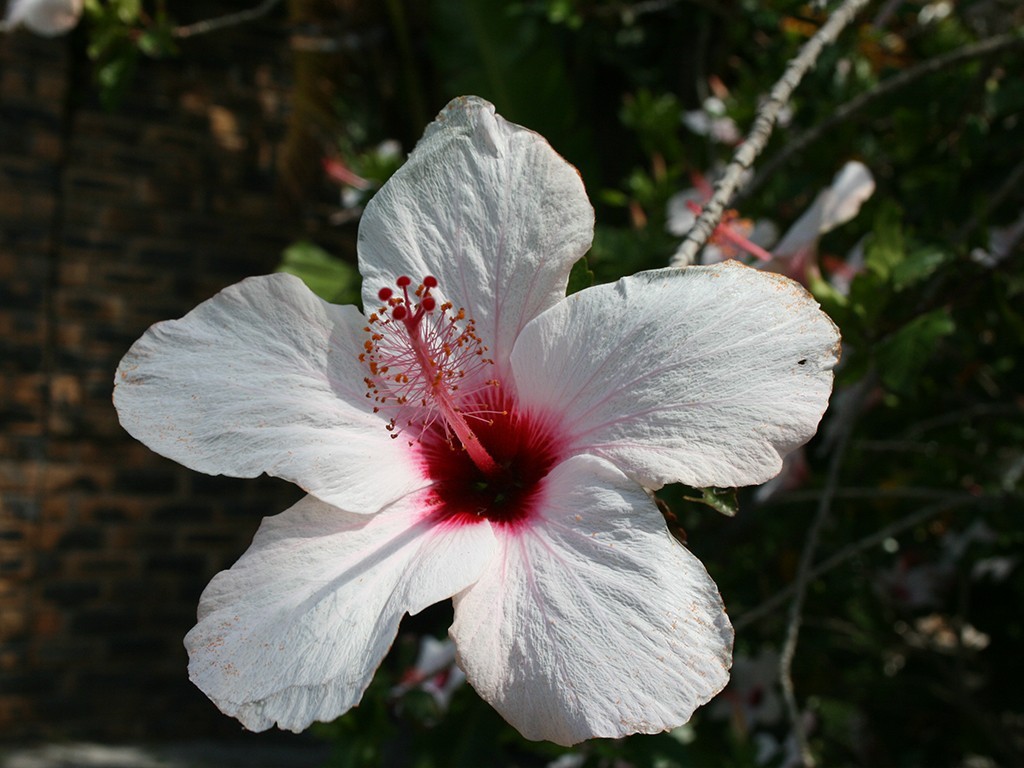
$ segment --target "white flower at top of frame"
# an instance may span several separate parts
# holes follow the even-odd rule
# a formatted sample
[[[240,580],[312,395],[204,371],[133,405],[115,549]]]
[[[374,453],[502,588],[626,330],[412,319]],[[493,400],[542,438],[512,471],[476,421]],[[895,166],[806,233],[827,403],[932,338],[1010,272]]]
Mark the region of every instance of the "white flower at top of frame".
[[[10,0],[5,17],[5,24],[11,28],[21,25],[36,34],[47,37],[53,37],[68,33],[77,25],[83,10],[83,0]]]
[[[330,720],[357,704],[393,640],[402,616],[454,596],[452,639],[469,684],[526,737],[568,745],[593,737],[658,732],[681,725],[727,683],[733,633],[716,587],[699,561],[673,538],[648,491],[672,482],[723,487],[762,483],[779,471],[784,456],[811,438],[828,401],[839,345],[838,330],[801,286],[735,263],[648,272],[565,296],[570,269],[591,245],[594,217],[579,175],[538,134],[505,121],[483,100],[464,96],[443,110],[403,166],[370,201],[361,220],[358,242],[366,317],[354,306],[327,305],[289,274],[252,278],[222,291],[181,319],[155,324],[128,352],[117,371],[114,401],[124,428],[155,450],[201,472],[249,477],[265,472],[298,483],[309,495],[284,513],[265,519],[250,548],[232,568],[217,575],[202,595],[197,624],[186,637],[192,680],[223,710],[251,729],[303,729],[316,720]]]
[[[925,5],[918,13],[918,21],[921,25],[925,25],[940,21],[948,17],[953,12],[953,4],[948,0],[940,0],[937,2],[932,2]]]

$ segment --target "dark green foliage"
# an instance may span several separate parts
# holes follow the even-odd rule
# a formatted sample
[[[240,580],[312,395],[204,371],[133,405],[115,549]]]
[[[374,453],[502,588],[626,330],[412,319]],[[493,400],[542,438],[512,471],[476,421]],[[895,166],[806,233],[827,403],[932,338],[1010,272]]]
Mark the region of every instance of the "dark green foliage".
[[[878,188],[855,220],[824,237],[808,286],[840,327],[845,341],[833,404],[816,439],[793,461],[774,491],[664,488],[658,494],[671,530],[705,562],[738,626],[737,653],[748,658],[784,642],[788,602],[762,614],[750,613],[791,584],[841,431],[852,430],[815,562],[843,558],[810,582],[794,669],[796,697],[806,713],[811,747],[822,765],[906,765],[1019,764],[1024,758],[1024,698],[1018,689],[1024,569],[1019,563],[1024,467],[1021,354],[1024,344],[1024,272],[1020,247],[997,264],[986,266],[971,251],[992,248],[990,229],[1012,223],[1024,209],[1021,185],[993,196],[1021,161],[1023,88],[1010,73],[1019,49],[936,72],[854,114],[779,167],[743,205],[743,216],[772,218],[783,228],[798,217],[847,159],[859,159],[871,169]],[[682,111],[699,109],[712,86],[741,130],[750,126],[759,100],[824,16],[798,3],[665,3],[652,7],[554,0],[497,7],[480,0],[437,4],[423,31],[436,80],[422,84],[437,106],[463,90],[494,100],[502,113],[546,135],[558,151],[580,166],[598,221],[592,251],[573,269],[569,291],[666,264],[679,242],[665,231],[667,200],[732,151],[683,127]],[[720,718],[708,707],[674,733],[586,743],[570,751],[522,741],[467,688],[458,690],[446,715],[419,698],[390,702],[377,681],[362,706],[332,726],[342,765],[545,765],[564,750],[577,754],[586,766],[782,765],[793,753],[785,716],[760,724]],[[849,28],[797,91],[790,124],[778,128],[764,159],[783,150],[790,138],[827,119],[839,105],[908,68],[984,36],[966,8],[932,24],[918,23],[919,5],[900,6],[883,29]],[[836,278],[858,243],[864,256],[846,290]],[[351,753],[375,738],[378,750],[358,761]],[[447,616],[432,626],[442,634]]]
[[[783,228],[794,221],[847,160],[859,159],[871,169],[878,187],[856,219],[824,237],[808,286],[843,332],[843,357],[832,405],[819,432],[773,491],[741,489],[736,517],[713,514],[707,505],[734,513],[734,495],[670,487],[658,492],[674,530],[705,563],[738,626],[737,653],[752,657],[784,642],[787,602],[755,619],[753,612],[791,584],[842,430],[852,435],[838,465],[838,483],[815,562],[844,557],[810,583],[794,670],[795,695],[807,714],[811,746],[821,765],[976,766],[1024,764],[1024,695],[1021,691],[1024,587],[1024,374],[1024,257],[1020,244],[998,259],[992,229],[1008,226],[1024,213],[1024,182],[1008,183],[1021,167],[1024,130],[1021,46],[935,72],[866,105],[781,164],[742,205],[743,216],[771,218]],[[711,176],[732,150],[685,128],[681,116],[715,94],[742,131],[749,128],[761,98],[824,18],[824,12],[798,2],[614,2],[610,0],[440,0],[425,4],[401,3],[409,23],[388,31],[394,50],[412,51],[415,67],[394,56],[395,77],[434,111],[454,96],[471,92],[492,100],[504,116],[536,130],[580,169],[598,219],[592,251],[572,270],[569,292],[666,264],[679,242],[665,231],[667,200],[697,173]],[[567,750],[523,741],[466,686],[456,691],[447,714],[421,691],[394,698],[391,689],[413,662],[418,634],[443,635],[451,614],[435,610],[407,625],[360,707],[320,732],[337,745],[336,766],[543,766]],[[1018,3],[951,3],[949,15],[926,22],[919,3],[884,4],[891,13],[875,27],[876,4],[827,51],[793,97],[790,123],[777,129],[761,161],[770,161],[795,138],[831,117],[840,106],[897,74],[996,32],[1023,27]],[[706,707],[688,725],[669,734],[583,744],[575,749],[588,766],[752,766],[770,738],[777,747],[761,764],[783,765],[790,728],[783,716],[759,725],[718,718]],[[354,89],[338,108],[352,128],[337,144],[351,167],[377,185],[392,171],[357,159],[383,139],[420,134],[414,109],[386,104],[401,119],[380,125],[381,94]],[[158,23],[129,46],[124,30],[137,23],[128,3],[94,12],[90,46],[103,87],[114,94],[129,72],[137,49],[148,55],[172,50]],[[283,269],[304,277],[325,299],[357,301],[357,275],[316,248],[302,243],[286,253]],[[865,260],[846,289],[836,278],[859,243]]]

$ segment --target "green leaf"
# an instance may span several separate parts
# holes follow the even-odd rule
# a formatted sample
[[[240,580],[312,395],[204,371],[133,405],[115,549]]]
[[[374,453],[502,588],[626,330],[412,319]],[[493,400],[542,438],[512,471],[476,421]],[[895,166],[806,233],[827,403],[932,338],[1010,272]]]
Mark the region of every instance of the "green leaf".
[[[686,500],[702,503],[729,517],[734,517],[738,511],[737,493],[735,488],[719,488],[710,487],[701,489],[702,498],[686,496]]]
[[[111,23],[109,19],[101,19],[89,29],[90,37],[87,47],[87,56],[95,62],[110,56],[116,51],[128,49],[128,34],[125,28],[115,23]]]
[[[905,394],[914,391],[922,371],[933,355],[935,346],[940,339],[955,331],[955,324],[945,310],[941,309],[917,317],[880,345],[878,351],[879,370],[883,384],[891,391]]]
[[[173,38],[171,25],[164,23],[159,23],[144,31],[137,39],[136,44],[142,53],[152,58],[157,58],[177,54],[178,50]]]
[[[916,250],[904,259],[893,266],[891,276],[892,285],[895,291],[901,291],[929,277],[941,266],[951,259],[950,254],[935,247],[927,247]]]
[[[96,77],[100,92],[99,94],[101,102],[106,109],[114,109],[121,101],[135,75],[138,56],[133,49],[127,49],[119,53],[98,67],[96,71]]]
[[[571,0],[549,0],[548,11],[548,19],[553,24],[564,24],[572,29],[577,29],[582,26],[583,20],[575,8],[575,3]]]
[[[896,205],[888,204],[881,209],[874,223],[873,233],[866,247],[866,264],[868,269],[884,280],[888,280],[896,267],[905,257],[905,247],[901,223],[902,213]]]
[[[141,0],[116,0],[111,4],[116,10],[117,17],[126,25],[132,25],[138,20],[141,13]]]
[[[872,333],[879,318],[883,316],[886,307],[891,294],[888,283],[872,271],[867,270],[856,275],[851,284],[847,302],[851,316],[856,318],[861,331],[866,334]],[[849,323],[845,324],[834,317],[842,329],[845,336],[850,332]]]
[[[595,279],[594,273],[589,268],[585,256],[574,264],[569,275],[567,289],[567,296],[594,285]]]
[[[657,95],[646,89],[641,89],[625,100],[620,116],[621,123],[637,133],[641,145],[647,155],[666,154],[671,161],[681,158],[683,154],[683,148],[679,136],[679,126],[682,108],[676,96],[671,93],[662,93]]]
[[[326,301],[341,304],[359,304],[361,279],[357,269],[352,265],[330,254],[315,244],[307,241],[301,241],[287,248],[276,271],[294,275],[302,279],[311,290]]]
[[[810,275],[808,282],[808,289],[819,302],[827,313],[832,315],[834,311],[844,311],[849,303],[847,296],[841,293],[830,283],[819,275]]]
[[[620,190],[612,189],[604,189],[599,194],[599,199],[604,203],[613,207],[625,207],[629,205],[630,199],[628,195]]]

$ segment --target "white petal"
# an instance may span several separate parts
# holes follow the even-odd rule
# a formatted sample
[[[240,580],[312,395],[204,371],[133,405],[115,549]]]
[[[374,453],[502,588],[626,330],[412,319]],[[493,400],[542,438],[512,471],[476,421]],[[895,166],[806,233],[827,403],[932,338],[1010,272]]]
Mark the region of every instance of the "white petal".
[[[1004,260],[1024,237],[1024,210],[1015,221],[1004,227],[996,227],[989,229],[989,245],[992,258],[996,264]]]
[[[518,331],[532,318],[563,297],[572,264],[588,250],[593,234],[593,212],[577,171],[556,154],[541,136],[500,118],[489,103],[471,96],[452,101],[430,126],[408,160],[367,205],[359,229],[360,269],[364,277],[364,304],[368,309],[377,305],[377,291],[405,273],[416,281],[429,274],[438,277],[440,294],[466,310],[476,322],[476,329],[502,371]]]
[[[700,562],[672,537],[650,498],[618,470],[600,459],[581,455],[559,465],[547,479],[541,520],[515,533],[499,532],[505,551],[472,587],[456,597],[455,621],[451,633],[470,684],[526,737],[570,745],[589,738],[658,732],[684,724],[695,709],[716,694],[727,682],[733,633],[716,588]]]
[[[287,511],[264,521],[249,550],[232,568],[217,575],[201,597],[198,624],[186,635],[190,678],[224,711],[252,730],[263,730],[273,725],[299,732],[315,721],[329,721],[357,704],[392,642],[403,614],[416,612],[471,585],[495,552],[496,543],[488,523],[458,527],[433,525],[412,497],[375,516],[349,514],[308,496]]]
[[[750,241],[764,248],[770,248],[773,243],[778,239],[779,235],[778,227],[773,221],[766,219],[759,219],[755,221],[753,230],[749,237]]]
[[[693,133],[702,136],[707,136],[711,131],[712,117],[703,110],[693,110],[684,112],[681,118],[684,125]]]
[[[696,221],[697,216],[690,208],[691,202],[701,206],[706,201],[698,190],[690,187],[673,195],[667,202],[667,216],[666,229],[670,234],[681,237],[687,234]]]
[[[699,263],[705,265],[716,264],[724,261],[728,259],[727,255],[719,246],[712,244],[706,244],[699,254]]]
[[[774,255],[781,258],[792,256],[802,251],[815,248],[822,235],[851,220],[856,216],[864,202],[873,194],[875,187],[874,179],[868,168],[858,161],[850,161],[837,173],[829,187],[821,191],[807,210],[792,226],[773,250]]]
[[[421,676],[427,676],[434,675],[446,667],[454,663],[455,659],[455,646],[450,639],[440,640],[431,636],[424,636],[421,640],[418,654],[414,669],[415,673]]]
[[[294,276],[279,274],[247,280],[228,288],[179,320],[159,323],[150,328],[122,359],[115,378],[114,402],[125,430],[154,450],[193,469],[211,474],[253,477],[263,472],[290,480],[324,500],[353,512],[372,512],[427,483],[403,441],[390,439],[383,420],[371,412],[359,359],[365,321],[355,307],[328,305],[313,294]]]
[[[5,21],[12,26],[22,24],[28,29],[36,34],[48,37],[52,37],[67,33],[76,26],[83,10],[83,0],[11,0],[7,9]]]
[[[511,356],[521,405],[561,416],[570,453],[591,453],[606,457],[647,488],[656,488],[668,482],[727,487],[765,482],[780,471],[784,455],[810,439],[828,402],[839,345],[838,330],[805,290],[788,279],[728,261],[712,266],[652,271],[577,293],[527,326]]]

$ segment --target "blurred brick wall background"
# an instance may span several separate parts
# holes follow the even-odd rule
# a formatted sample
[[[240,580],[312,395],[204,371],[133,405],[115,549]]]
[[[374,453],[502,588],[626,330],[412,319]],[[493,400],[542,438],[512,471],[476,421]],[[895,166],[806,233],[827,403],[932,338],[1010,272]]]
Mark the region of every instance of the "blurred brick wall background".
[[[119,739],[200,736],[238,732],[238,724],[220,715],[188,682],[182,636],[193,625],[198,595],[214,572],[232,563],[248,544],[261,516],[278,512],[296,497],[296,489],[283,483],[205,477],[154,455],[120,430],[110,399],[115,366],[126,349],[152,322],[182,315],[197,303],[244,276],[273,270],[283,247],[304,234],[301,218],[278,198],[275,168],[289,109],[287,46],[271,26],[252,25],[190,42],[182,59],[144,64],[121,107],[112,113],[99,108],[77,37],[45,41],[24,32],[0,36],[0,739],[58,736]]]

